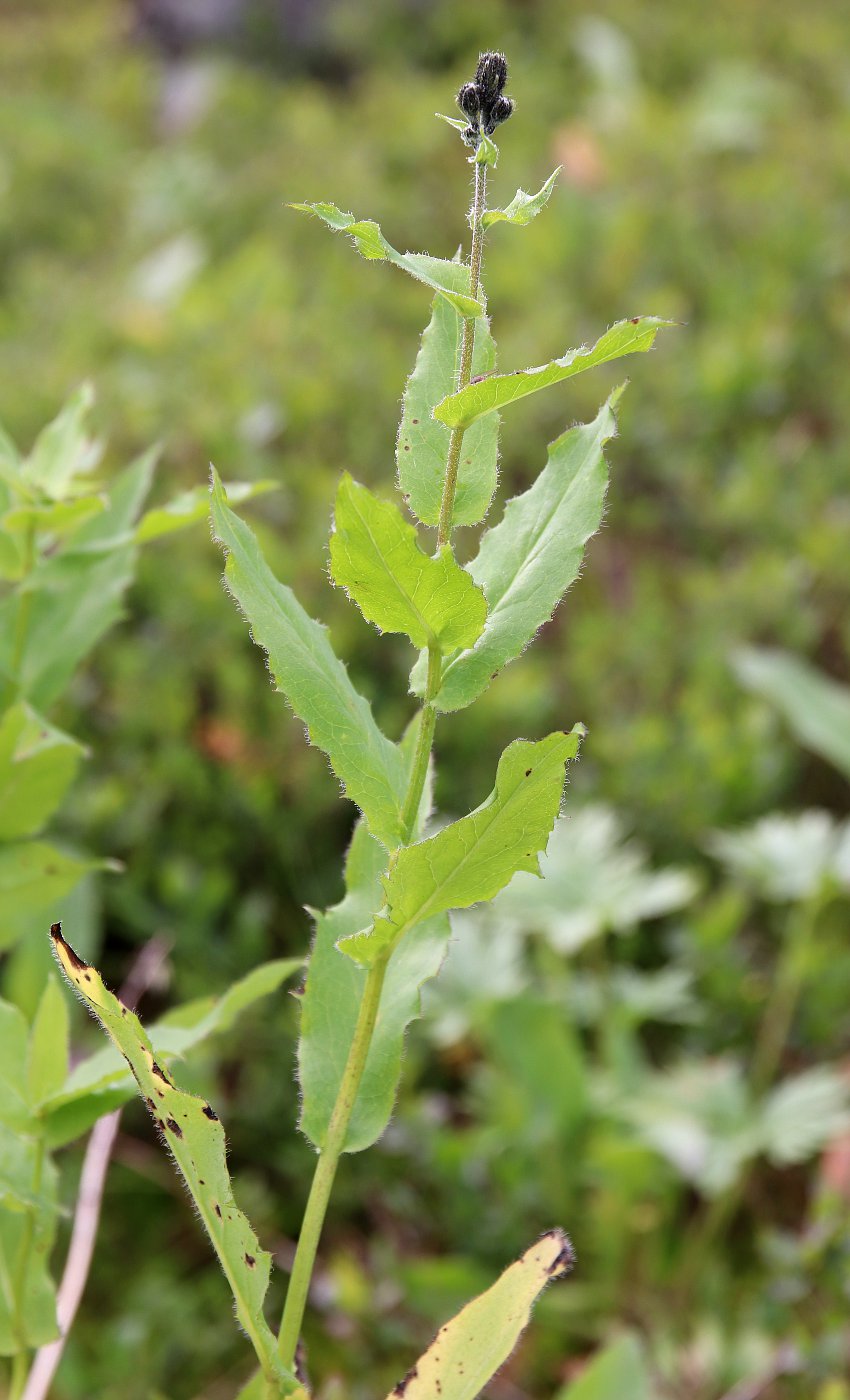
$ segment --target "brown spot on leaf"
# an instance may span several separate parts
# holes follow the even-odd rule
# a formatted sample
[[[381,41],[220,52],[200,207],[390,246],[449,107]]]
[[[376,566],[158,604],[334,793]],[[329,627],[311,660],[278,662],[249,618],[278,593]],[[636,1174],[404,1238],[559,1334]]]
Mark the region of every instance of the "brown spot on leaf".
[[[220,1219],[222,1218],[222,1214],[221,1210],[220,1205],[216,1202],[214,1207],[216,1215]]]
[[[50,928],[50,934],[55,944],[61,944],[65,950],[68,960],[73,968],[78,971],[82,971],[88,969],[89,965],[81,959],[63,937],[61,923],[53,923]]]
[[[245,1262],[248,1268],[251,1269],[255,1268],[256,1264],[256,1260],[254,1256],[246,1252],[244,1256]]]
[[[183,1135],[182,1130],[174,1118],[168,1118],[166,1121],[167,1126],[178,1138],[182,1138]]]
[[[202,1111],[205,1116],[212,1121],[219,1121],[218,1115],[207,1102],[203,1107]]]
[[[532,768],[528,768],[530,769],[525,770],[525,775],[526,777],[530,776],[532,772]]]
[[[410,1383],[418,1376],[418,1369],[415,1365],[395,1387],[391,1393],[394,1396],[400,1398],[404,1396]]]

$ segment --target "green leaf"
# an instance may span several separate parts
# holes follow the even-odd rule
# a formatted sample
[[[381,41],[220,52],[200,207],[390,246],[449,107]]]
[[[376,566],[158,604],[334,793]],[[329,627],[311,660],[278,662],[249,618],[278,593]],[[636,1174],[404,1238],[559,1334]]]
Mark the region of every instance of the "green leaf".
[[[4,914],[36,912],[48,907],[58,898],[70,891],[87,871],[105,867],[106,861],[71,856],[42,841],[19,842],[0,845],[0,925],[0,947],[3,943],[2,919]]]
[[[228,554],[225,575],[228,588],[246,616],[255,642],[268,653],[269,665],[278,689],[286,696],[294,712],[307,726],[310,741],[325,751],[349,798],[361,808],[374,835],[390,848],[397,846],[403,836],[401,816],[406,788],[407,767],[400,749],[380,732],[367,701],[354,689],[344,665],[334,654],[324,627],[309,617],[290,589],[277,581],[264,560],[257,541],[247,524],[229,510],[221,483],[213,473],[212,511],[215,535]]]
[[[761,1109],[761,1119],[765,1150],[771,1161],[782,1166],[806,1161],[830,1143],[845,1137],[850,1122],[850,1089],[844,1075],[829,1067],[822,1065],[787,1078],[771,1091]]]
[[[396,946],[415,925],[439,913],[490,899],[520,870],[538,873],[538,854],[544,850],[560,808],[566,762],[576,755],[583,728],[579,725],[569,734],[557,732],[540,741],[515,740],[502,754],[497,769],[495,789],[478,809],[429,838],[400,850],[382,882],[387,906],[370,929],[340,939],[338,946],[356,961],[368,966],[383,949]]]
[[[463,320],[442,296],[433,301],[431,319],[424,332],[414,369],[406,385],[396,452],[399,484],[413,513],[426,525],[437,525],[439,521],[450,435],[449,429],[433,417],[433,410],[456,386],[459,370]],[[452,521],[454,526],[476,524],[485,516],[497,484],[499,418],[493,413],[472,426],[464,435]],[[489,375],[495,368],[496,352],[487,317],[481,316],[474,321],[473,376]]]
[[[473,157],[470,157],[470,163],[488,166],[495,168],[498,163],[499,151],[496,145],[486,133],[480,132],[478,143]]]
[[[115,478],[108,488],[108,506],[103,514],[85,524],[74,535],[71,546],[74,552],[103,553],[132,544],[135,526],[151,487],[160,449],[155,446],[138,457]]]
[[[483,309],[482,304],[469,295],[469,268],[465,264],[443,260],[419,253],[400,253],[387,242],[375,221],[357,221],[352,214],[340,210],[330,203],[315,203],[290,203],[289,208],[315,216],[333,229],[350,235],[358,252],[368,260],[388,261],[406,271],[417,280],[439,292],[464,316],[481,316]]]
[[[155,1058],[151,1043],[138,1018],[106,988],[98,971],[83,962],[63,939],[59,925],[52,926],[51,934],[59,964],[72,987],[76,989],[128,1062],[146,1104],[187,1185],[233,1292],[238,1320],[251,1339],[266,1376],[280,1382],[281,1394],[291,1394],[298,1388],[295,1378],[279,1363],[274,1336],[264,1319],[263,1308],[270,1274],[271,1256],[260,1248],[255,1233],[235,1201],[227,1168],[224,1130],[212,1107],[204,1100],[178,1088]]]
[[[106,503],[103,495],[86,495],[70,501],[60,501],[45,505],[20,505],[6,512],[0,523],[6,530],[20,534],[32,530],[42,534],[59,535],[72,532],[85,522],[104,511]]]
[[[592,423],[570,429],[550,446],[547,464],[530,489],[507,504],[500,524],[484,533],[477,557],[468,565],[469,574],[484,590],[489,610],[484,630],[474,646],[446,661],[436,705],[444,713],[470,705],[486,688],[493,676],[507,663],[518,657],[556,608],[563,595],[578,576],[587,540],[598,530],[602,518],[608,473],[602,446],[617,432],[613,409],[622,390],[616,390]],[[424,692],[426,658],[419,658],[410,682],[416,694]]]
[[[146,512],[136,528],[135,536],[137,543],[145,543],[183,529],[192,524],[207,518],[209,510],[209,489],[206,484],[182,492],[165,505]],[[244,501],[278,488],[278,483],[269,478],[253,482],[226,482],[224,487],[228,500],[234,503]]]
[[[765,699],[777,709],[801,743],[831,763],[850,780],[850,688],[840,685],[817,671],[798,657],[778,650],[760,649],[741,649],[734,654],[733,661],[737,674],[745,686]]]
[[[482,224],[485,229],[498,222],[503,221],[519,226],[526,226],[538,215],[548,202],[552,192],[558,175],[562,167],[558,166],[535,195],[530,195],[519,188],[511,202],[503,209],[486,210],[482,217]]]
[[[384,632],[403,632],[420,649],[436,643],[444,652],[473,644],[482,631],[486,616],[486,598],[465,570],[458,565],[448,546],[431,558],[418,545],[416,529],[407,522],[394,504],[381,501],[345,473],[336,496],[334,528],[330,541],[331,574],[334,582],[346,590],[366,618]]]
[[[67,1077],[69,1054],[69,1016],[67,1002],[60,989],[55,977],[51,975],[47,981],[38,1006],[29,1037],[27,1064],[27,1088],[30,1104],[37,1105],[61,1087]]]
[[[77,767],[84,750],[74,739],[51,726],[24,703],[19,703],[7,711],[0,722],[0,842],[37,834],[59,805],[76,773]]]
[[[404,1379],[393,1390],[387,1400],[473,1400],[511,1354],[530,1319],[532,1307],[548,1283],[565,1275],[572,1267],[574,1257],[570,1242],[561,1230],[550,1230],[506,1270],[491,1288],[468,1304],[448,1323],[441,1328],[431,1345]],[[633,1400],[627,1391],[617,1400]]]
[[[459,426],[467,428],[478,419],[524,397],[555,384],[586,370],[630,354],[651,349],[659,329],[676,323],[656,317],[637,317],[613,325],[592,348],[580,347],[543,366],[491,376],[468,386],[437,404],[433,416],[451,427]]]
[[[407,383],[397,445],[398,482],[414,514],[425,524],[436,525],[439,521],[451,431],[433,417],[434,408],[455,386],[459,370],[463,320],[444,300],[438,297],[433,301],[431,321],[424,331],[415,367]],[[486,514],[497,483],[499,416],[490,415],[464,435],[452,521],[454,526],[477,524]],[[496,351],[487,317],[475,320],[472,371],[474,376],[489,375],[495,368]]]
[[[656,1392],[651,1383],[643,1348],[637,1339],[627,1335],[618,1339],[596,1355],[582,1372],[578,1379],[558,1392],[557,1400],[655,1400]]]
[[[51,1161],[40,1161],[40,1149],[34,1138],[22,1139],[3,1133],[0,1137],[0,1175],[5,1206],[0,1211],[0,1355],[13,1355],[20,1351],[44,1345],[58,1336],[55,1289],[48,1268],[57,1220],[57,1173]],[[19,1273],[22,1250],[26,1251],[22,1279]]]
[[[0,1126],[13,1131],[31,1130],[32,1124],[26,1091],[26,1075],[28,1040],[28,1028],[27,1021],[18,1007],[0,998]],[[5,1135],[0,1133],[0,1144]]]
[[[367,973],[337,949],[338,940],[355,932],[371,919],[382,900],[381,877],[386,867],[386,854],[361,822],[356,829],[346,865],[346,894],[341,903],[316,917],[316,931],[301,1006],[301,1030],[298,1049],[299,1080],[302,1092],[300,1129],[321,1150],[346,1063]],[[445,916],[437,916],[418,926],[393,954],[385,976],[380,1011],[343,1150],[353,1152],[364,1150],[381,1136],[391,1115],[401,1071],[406,1026],[420,1014],[420,987],[437,974],[445,956],[450,930]]]
[[[103,555],[62,553],[34,571],[30,581],[33,590],[19,677],[22,694],[36,709],[45,710],[62,694],[79,664],[121,616],[123,596],[134,575],[136,552],[126,547]],[[10,596],[0,607],[0,669],[11,675],[13,667],[14,622],[22,599]],[[102,515],[87,523],[93,526],[103,519]]]
[[[274,992],[303,965],[303,959],[278,959],[261,965],[236,982],[219,998],[203,998],[172,1009],[150,1028],[149,1034],[154,1053],[169,1064],[174,1056],[181,1057],[212,1035],[227,1032],[241,1013],[261,998]],[[108,1045],[79,1063],[39,1106],[44,1122],[50,1147],[60,1146],[83,1134],[99,1117],[131,1098],[135,1087],[122,1055],[114,1046]]]
[[[73,494],[76,478],[90,471],[98,459],[98,449],[87,436],[86,422],[94,400],[94,392],[90,383],[84,383],[69,399],[56,418],[41,432],[21,472],[22,480],[29,486],[41,491],[52,500],[60,501]]]

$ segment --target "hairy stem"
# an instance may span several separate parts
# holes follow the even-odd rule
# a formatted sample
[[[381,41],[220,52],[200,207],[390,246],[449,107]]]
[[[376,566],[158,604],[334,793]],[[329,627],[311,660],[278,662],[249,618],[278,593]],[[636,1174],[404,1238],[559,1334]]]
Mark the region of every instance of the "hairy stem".
[[[350,1051],[329,1125],[325,1146],[321,1152],[314,1176],[303,1220],[288,1290],[278,1341],[279,1352],[284,1365],[291,1367],[294,1361],[320,1236],[335,1175],[366,1061],[377,1017],[384,979],[389,958],[387,953],[369,969]]]
[[[368,971],[351,1047],[328,1128],[327,1140],[320,1154],[304,1214],[285,1303],[278,1341],[279,1356],[287,1368],[293,1366],[321,1234],[337,1169],[365,1066],[376,1022],[386,970],[392,952],[389,948]],[[436,643],[428,648],[428,667],[426,691],[420,712],[417,741],[402,813],[402,845],[409,844],[414,834],[427,775],[436,721],[436,711],[433,701],[440,687],[442,657]],[[483,242],[482,218],[486,192],[486,165],[476,163],[471,214],[472,239],[470,263],[470,295],[477,299],[480,291]],[[438,535],[439,546],[449,543],[464,429],[452,430],[447,459]],[[475,330],[474,318],[463,319],[458,390],[470,382]]]
[[[474,193],[470,219],[472,230],[472,241],[470,263],[470,295],[478,300],[480,289],[484,231],[482,221],[486,195],[486,165],[475,163]],[[458,426],[451,430],[438,529],[438,547],[444,546],[450,539],[461,452],[465,428]],[[475,318],[469,317],[463,321],[457,391],[469,385],[471,377],[475,330]]]

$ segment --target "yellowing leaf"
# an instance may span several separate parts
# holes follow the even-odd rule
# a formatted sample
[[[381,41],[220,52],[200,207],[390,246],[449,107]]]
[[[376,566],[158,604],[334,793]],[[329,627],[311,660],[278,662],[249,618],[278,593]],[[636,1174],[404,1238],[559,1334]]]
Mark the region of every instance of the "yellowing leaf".
[[[145,1102],[188,1187],[233,1292],[238,1320],[251,1340],[267,1381],[276,1385],[279,1396],[291,1396],[299,1389],[295,1377],[280,1363],[274,1337],[262,1314],[269,1279],[271,1258],[259,1245],[254,1231],[234,1200],[227,1164],[225,1134],[216,1113],[205,1100],[179,1089],[156,1059],[148,1037],[138,1018],[107,989],[99,973],[80,959],[63,937],[60,924],[51,926],[54,949],[62,971],[127,1060]]]
[[[429,1348],[386,1400],[476,1400],[482,1389],[510,1356],[521,1334],[528,1324],[533,1305],[548,1283],[565,1275],[573,1267],[574,1255],[570,1241],[561,1230],[550,1230],[506,1270],[492,1287],[469,1304],[440,1330]]]

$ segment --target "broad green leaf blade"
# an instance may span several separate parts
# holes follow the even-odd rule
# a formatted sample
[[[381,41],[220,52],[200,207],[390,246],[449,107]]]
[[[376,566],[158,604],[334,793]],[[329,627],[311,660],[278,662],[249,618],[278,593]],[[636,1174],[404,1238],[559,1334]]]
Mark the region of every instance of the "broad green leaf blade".
[[[65,689],[78,665],[122,615],[122,598],[133,577],[136,555],[132,548],[117,548],[103,555],[66,551],[50,560],[31,575],[32,594],[19,676],[21,693],[36,709],[45,711]],[[14,626],[22,599],[10,596],[0,607],[0,671],[12,675]],[[82,527],[83,531],[101,523],[109,513],[105,512]]]
[[[6,1356],[45,1344],[58,1336],[55,1289],[48,1268],[57,1219],[57,1173],[52,1161],[39,1161],[39,1148],[34,1137],[16,1138],[4,1131],[0,1136],[0,1174],[4,1204],[0,1211],[0,1355]],[[23,1250],[26,1263],[19,1275]]]
[[[389,261],[442,295],[464,316],[481,316],[483,309],[482,304],[469,295],[469,267],[462,263],[452,262],[417,253],[399,253],[384,237],[378,224],[373,221],[357,221],[352,214],[340,210],[332,204],[320,202],[316,203],[290,203],[289,208],[315,216],[332,229],[350,235],[357,250],[366,260]]]
[[[416,530],[393,503],[381,501],[345,473],[336,496],[334,528],[330,541],[331,578],[346,591],[367,619],[384,632],[404,632],[419,649],[436,643],[444,652],[472,645],[481,633],[486,617],[486,598],[447,547],[431,558],[418,545]]]
[[[103,512],[107,506],[103,495],[86,495],[73,500],[56,502],[46,505],[21,505],[6,512],[0,523],[4,529],[21,535],[31,530],[39,534],[62,535],[78,529],[82,524]]]
[[[582,347],[568,352],[562,357],[542,366],[491,376],[477,383],[473,383],[439,403],[434,410],[435,418],[451,427],[460,426],[467,428],[478,419],[539,390],[561,382],[583,371],[633,353],[648,351],[652,346],[659,329],[676,323],[656,317],[636,317],[613,325],[592,348]]]
[[[69,1015],[66,997],[62,994],[55,976],[51,975],[47,981],[38,1006],[29,1037],[27,1064],[27,1092],[31,1104],[36,1105],[60,1088],[67,1076],[69,1055]]]
[[[530,1319],[532,1307],[548,1283],[564,1276],[574,1265],[574,1253],[567,1237],[561,1230],[551,1230],[506,1270],[491,1288],[468,1304],[448,1323],[441,1328],[431,1345],[407,1375],[393,1390],[386,1400],[476,1400],[483,1388],[510,1356]],[[626,1391],[617,1400],[632,1400]]]
[[[638,1340],[630,1336],[625,1336],[612,1343],[595,1356],[576,1381],[563,1388],[557,1396],[557,1400],[656,1400],[656,1391],[652,1385],[643,1349]]]
[[[98,448],[87,436],[86,422],[95,398],[91,383],[84,383],[71,396],[56,418],[40,434],[21,472],[22,479],[29,487],[37,489],[53,500],[60,501],[72,494],[76,478],[90,471],[98,459]]]
[[[734,653],[733,664],[743,684],[775,706],[801,743],[831,763],[850,780],[850,690],[821,674],[800,658],[778,650],[747,648]]]
[[[346,895],[340,904],[316,917],[316,931],[301,1004],[301,1030],[298,1049],[298,1068],[301,1096],[300,1129],[321,1150],[345,1067],[367,973],[337,949],[339,939],[365,926],[382,901],[381,877],[386,867],[386,853],[361,822],[356,829],[346,866]],[[381,1136],[391,1116],[401,1071],[406,1026],[420,1014],[420,988],[424,982],[437,975],[445,955],[450,931],[445,916],[430,919],[413,931],[392,956],[385,978],[380,1012],[344,1146],[349,1153],[364,1150]]]
[[[151,487],[160,449],[154,446],[138,457],[109,484],[107,510],[96,518],[87,522],[75,534],[70,546],[74,552],[103,553],[132,543],[135,526]]]
[[[32,1125],[26,1090],[26,1078],[28,1036],[29,1030],[26,1019],[18,1007],[0,998],[0,1126],[11,1131],[23,1131],[32,1130]],[[5,1134],[0,1134],[1,1143]]]
[[[517,226],[526,226],[538,215],[548,202],[558,175],[562,167],[558,166],[535,195],[530,195],[519,188],[511,202],[503,209],[486,210],[481,220],[485,229],[498,222],[504,221]]]
[[[34,913],[47,907],[56,899],[69,892],[86,873],[107,866],[105,861],[71,856],[44,842],[32,841],[0,845],[0,948],[4,944],[3,929],[4,916]]]
[[[168,1064],[174,1056],[183,1056],[210,1036],[228,1031],[239,1016],[259,999],[275,992],[287,978],[303,967],[303,959],[278,959],[261,965],[235,983],[219,998],[204,998],[172,1009],[150,1028],[149,1035],[155,1055]],[[79,1063],[52,1092],[46,1095],[39,1108],[51,1147],[61,1146],[85,1132],[98,1118],[132,1097],[134,1086],[121,1053],[112,1045],[108,1045]]]
[[[403,836],[401,816],[406,786],[406,765],[400,749],[379,730],[367,701],[355,689],[342,662],[335,655],[324,627],[306,614],[292,591],[273,576],[249,527],[229,509],[221,483],[214,472],[212,494],[213,531],[227,553],[225,582],[249,623],[255,643],[266,651],[277,688],[285,695],[297,716],[306,724],[310,741],[327,755],[349,798],[361,808],[374,835],[390,848],[397,846]]]
[[[450,436],[450,430],[432,416],[436,404],[452,393],[457,383],[463,322],[455,309],[439,296],[434,299],[431,319],[424,332],[416,363],[406,386],[396,452],[399,484],[413,513],[426,525],[438,525]],[[453,516],[453,526],[476,524],[485,516],[496,487],[499,422],[497,414],[490,414],[471,427],[464,437]],[[474,376],[489,375],[495,368],[495,346],[486,316],[476,318],[472,371]]]
[[[80,959],[62,937],[60,925],[53,925],[50,932],[61,970],[126,1059],[159,1132],[188,1187],[233,1293],[238,1321],[250,1337],[266,1376],[283,1383],[280,1394],[290,1394],[298,1387],[294,1377],[279,1362],[274,1337],[263,1315],[272,1257],[260,1247],[251,1225],[235,1203],[227,1167],[225,1133],[214,1110],[202,1099],[178,1088],[156,1059],[150,1041],[138,1018],[107,989],[99,973]]]
[[[51,726],[23,702],[6,711],[0,724],[0,842],[37,834],[59,805],[74,777],[84,749],[74,739]]]
[[[182,492],[165,505],[147,511],[136,528],[135,536],[137,543],[145,543],[180,530],[207,518],[209,510],[209,489],[206,484]],[[224,482],[224,489],[228,500],[233,503],[245,501],[278,488],[278,483],[270,479],[264,479],[254,482]]]
[[[499,760],[494,791],[476,811],[441,830],[437,835],[400,850],[382,882],[387,905],[370,929],[340,939],[337,946],[358,962],[369,965],[383,949],[397,945],[417,924],[442,912],[491,899],[520,869],[537,873],[539,852],[544,851],[560,808],[566,763],[575,756],[583,729],[579,725],[570,733],[555,732],[539,742],[518,740],[508,746]]]
[[[578,576],[586,543],[600,527],[609,475],[602,447],[617,432],[613,409],[621,391],[617,389],[592,423],[570,429],[550,446],[547,464],[531,488],[508,503],[501,521],[483,535],[478,555],[467,568],[487,596],[488,614],[484,629],[474,646],[444,663],[442,684],[435,703],[444,713],[470,705],[486,688],[493,676],[521,653],[550,617],[567,590]],[[421,657],[411,679],[416,694],[424,690],[425,668]]]

